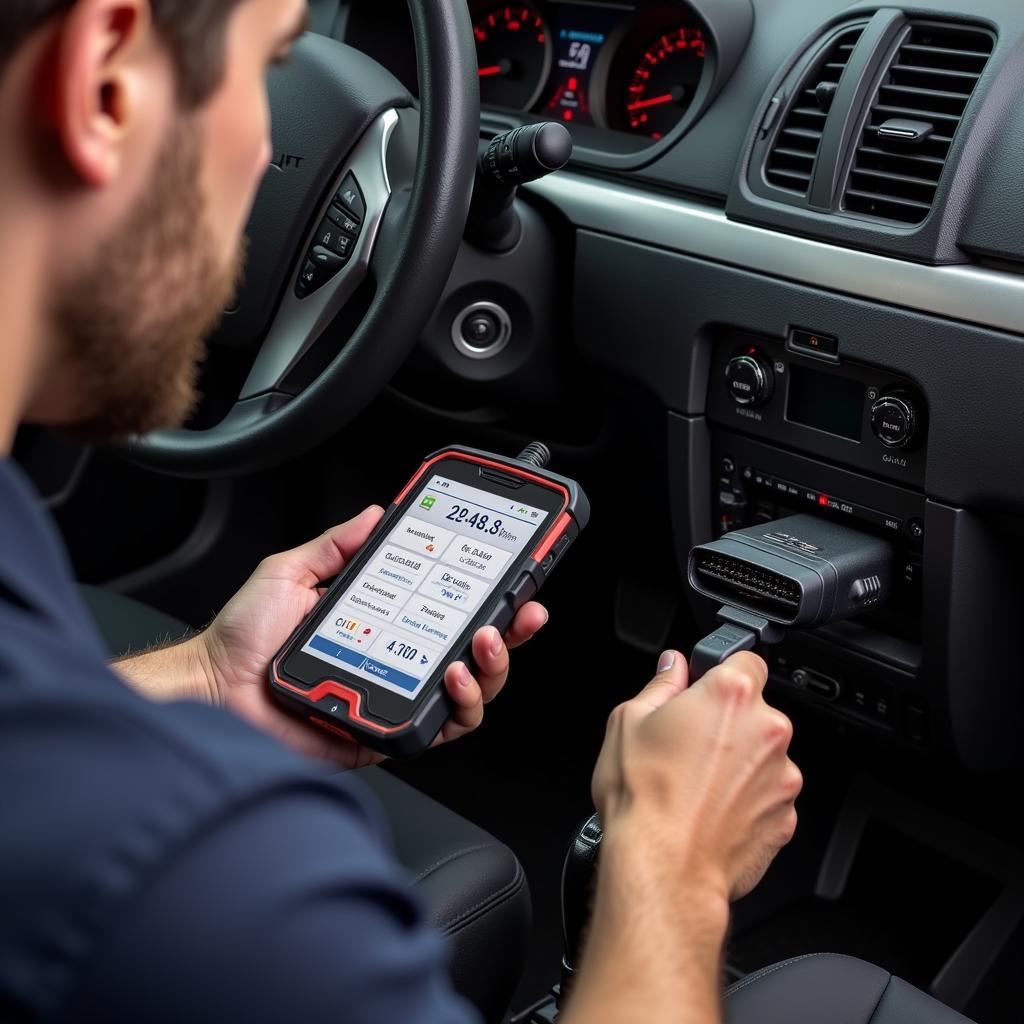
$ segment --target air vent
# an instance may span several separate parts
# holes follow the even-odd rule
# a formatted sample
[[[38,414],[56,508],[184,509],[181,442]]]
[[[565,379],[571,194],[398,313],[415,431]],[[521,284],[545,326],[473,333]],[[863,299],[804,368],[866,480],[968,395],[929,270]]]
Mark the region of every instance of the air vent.
[[[993,48],[993,37],[982,29],[939,23],[917,22],[912,25],[883,78],[867,117],[844,194],[844,207],[847,211],[906,224],[918,224],[928,216],[959,123]]]
[[[770,185],[804,197],[809,190],[830,104],[836,88],[863,31],[863,25],[844,30],[827,45],[801,81],[796,91],[795,98],[775,139],[765,165],[765,176]]]

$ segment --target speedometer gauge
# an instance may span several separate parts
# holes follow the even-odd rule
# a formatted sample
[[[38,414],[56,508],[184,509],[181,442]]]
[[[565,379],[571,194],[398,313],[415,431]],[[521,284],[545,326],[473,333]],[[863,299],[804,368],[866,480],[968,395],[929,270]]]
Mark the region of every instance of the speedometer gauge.
[[[645,49],[629,80],[623,99],[622,125],[629,131],[659,139],[677,124],[693,100],[704,71],[706,48],[703,32],[699,28],[683,26],[662,34]]]
[[[485,105],[504,107],[523,111],[528,110],[536,104],[550,72],[552,53],[550,34],[545,21],[531,4],[517,3],[486,8],[473,25],[478,57],[481,100]]]

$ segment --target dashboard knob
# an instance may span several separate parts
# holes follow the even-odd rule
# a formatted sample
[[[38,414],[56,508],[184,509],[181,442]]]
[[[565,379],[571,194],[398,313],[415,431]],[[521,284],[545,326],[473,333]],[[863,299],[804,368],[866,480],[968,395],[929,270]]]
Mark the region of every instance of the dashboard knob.
[[[914,401],[904,392],[899,391],[881,395],[871,406],[871,424],[873,432],[882,444],[890,448],[907,448],[913,440],[918,424],[918,416]]]
[[[732,358],[727,365],[725,374],[728,391],[735,402],[743,406],[755,406],[763,404],[770,399],[774,391],[774,376],[772,368],[767,361],[755,353],[748,353]]]

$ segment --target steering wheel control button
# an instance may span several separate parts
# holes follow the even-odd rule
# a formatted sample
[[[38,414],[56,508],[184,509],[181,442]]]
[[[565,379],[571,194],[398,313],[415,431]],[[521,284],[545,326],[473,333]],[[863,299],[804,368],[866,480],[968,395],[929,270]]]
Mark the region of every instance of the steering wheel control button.
[[[774,391],[774,374],[769,364],[753,350],[735,357],[728,362],[726,369],[726,382],[729,393],[737,404],[743,406],[755,406],[762,405],[770,399]]]
[[[510,316],[502,307],[490,302],[478,302],[464,309],[453,321],[451,333],[452,342],[458,352],[468,358],[480,360],[494,357],[506,348],[512,336],[512,324]]]
[[[315,244],[331,251],[346,261],[350,257],[352,248],[355,240],[352,236],[346,233],[329,218],[325,218],[317,233]]]
[[[917,414],[914,404],[904,392],[894,392],[880,396],[871,406],[871,428],[880,442],[888,448],[907,448],[913,440],[917,424]]]
[[[317,236],[317,244],[329,250],[346,262],[350,258],[355,242],[355,238],[343,231],[330,220],[326,218],[321,226]]]
[[[308,259],[300,275],[296,290],[297,294],[300,298],[307,296],[324,285],[342,269],[346,261],[322,246],[315,246],[309,254]]]
[[[344,210],[332,204],[328,211],[327,216],[335,225],[348,234],[358,238],[360,223]]]
[[[336,195],[335,201],[344,208],[357,220],[361,222],[364,218],[366,213],[365,202],[360,188],[354,175],[350,173],[346,175]]]
[[[301,271],[296,286],[296,293],[299,298],[303,298],[310,293],[317,277],[317,265],[307,258]]]

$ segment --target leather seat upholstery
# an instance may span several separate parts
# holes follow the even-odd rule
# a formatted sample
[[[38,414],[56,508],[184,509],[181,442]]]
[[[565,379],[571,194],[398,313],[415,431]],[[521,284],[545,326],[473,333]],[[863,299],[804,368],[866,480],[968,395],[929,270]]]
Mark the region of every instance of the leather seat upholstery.
[[[524,872],[513,852],[485,831],[380,768],[374,767],[359,771],[361,781],[375,793],[389,821],[398,859],[412,875],[412,882],[430,919],[449,939],[452,952],[452,977],[456,989],[479,1009],[486,1021],[501,1021],[523,970],[531,924],[531,900]],[[90,587],[81,587],[82,595],[113,655],[145,649],[153,644],[183,637],[190,629],[183,623],[122,595]]]
[[[479,1009],[488,1021],[501,1021],[523,970],[532,922],[531,900],[524,870],[511,850],[483,830],[380,768],[361,769],[358,776],[375,791],[388,816],[399,861],[413,873],[413,883],[432,923],[448,936],[452,955],[451,970],[456,989]]]
[[[969,1024],[966,1018],[884,969],[852,957],[825,953],[806,955],[777,964],[743,978],[727,991],[725,1005],[725,1024],[892,1024]]]

